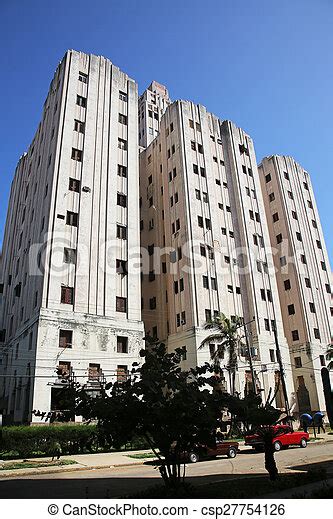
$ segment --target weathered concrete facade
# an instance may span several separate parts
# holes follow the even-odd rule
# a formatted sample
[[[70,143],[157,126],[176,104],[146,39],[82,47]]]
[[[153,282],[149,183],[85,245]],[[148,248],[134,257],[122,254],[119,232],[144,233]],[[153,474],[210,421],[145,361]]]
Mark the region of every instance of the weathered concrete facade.
[[[29,150],[19,161],[12,186],[5,232],[1,278],[3,297],[1,320],[2,383],[1,391],[7,422],[38,421],[31,410],[56,410],[57,403],[51,392],[70,377],[82,383],[93,384],[104,376],[107,380],[123,375],[137,358],[142,345],[143,329],[140,304],[141,296],[139,269],[128,268],[132,252],[137,254],[139,246],[138,102],[137,84],[105,58],[69,50],[55,72],[44,107],[43,117]]]
[[[202,106],[178,100],[168,107],[161,120],[160,133],[140,156],[141,234],[142,247],[147,249],[143,279],[143,318],[147,333],[167,341],[169,349],[185,346],[187,351],[186,367],[209,361],[209,347],[199,350],[200,343],[207,334],[203,326],[209,318],[220,312],[230,316],[239,315],[248,324],[247,329],[258,384],[267,396],[270,387],[274,388],[279,368],[276,357],[276,347],[273,326],[277,331],[283,362],[290,363],[289,353],[284,335],[272,259],[269,254],[269,237],[252,139],[229,121],[221,121]],[[248,357],[240,350],[237,390],[242,392],[250,377]],[[289,397],[294,392],[291,374],[286,374]],[[280,391],[276,403],[282,407]]]
[[[331,271],[323,234],[309,174],[292,157],[278,156],[265,157],[259,167],[260,177],[272,247],[275,249],[274,260],[285,334],[289,345],[292,365],[286,368],[292,371],[298,399],[299,408],[301,412],[325,410],[325,405],[321,377],[321,368],[326,365],[325,356],[328,346],[331,342],[332,318]]]

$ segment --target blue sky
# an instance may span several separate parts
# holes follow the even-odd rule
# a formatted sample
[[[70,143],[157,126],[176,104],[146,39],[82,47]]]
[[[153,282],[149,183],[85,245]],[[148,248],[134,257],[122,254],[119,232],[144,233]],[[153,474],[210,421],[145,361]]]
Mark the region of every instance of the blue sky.
[[[327,245],[332,263],[333,255],[331,207],[332,203],[333,87],[332,53],[333,49],[333,0],[170,0],[164,2],[147,0],[121,2],[112,0],[79,1],[0,0],[0,67],[2,78],[0,83],[1,117],[0,138],[1,147],[0,178],[0,244],[2,240],[10,184],[18,158],[29,145],[39,121],[44,100],[56,66],[68,47],[105,56],[138,81],[140,92],[154,79],[166,85],[173,99],[182,98],[200,102],[220,117],[230,119],[250,133],[255,143],[258,162],[263,156],[275,153],[293,155],[311,174]]]

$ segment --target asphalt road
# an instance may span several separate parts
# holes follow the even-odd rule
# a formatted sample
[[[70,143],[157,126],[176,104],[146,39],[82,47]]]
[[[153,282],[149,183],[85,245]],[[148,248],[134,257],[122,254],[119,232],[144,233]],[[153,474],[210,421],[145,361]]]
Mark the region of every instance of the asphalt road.
[[[128,467],[47,474],[8,479],[8,478],[0,480],[0,498],[43,498],[47,499],[84,498],[92,499],[114,497],[123,497],[137,493],[151,486],[161,482],[158,470],[151,464]],[[250,449],[241,452],[235,459],[221,458],[187,465],[187,475],[191,484],[200,485],[248,475],[267,474],[264,465],[264,454],[256,453]],[[323,466],[327,469],[329,473],[333,474],[333,442],[323,444],[309,444],[306,449],[295,447],[275,454],[279,471],[284,472],[290,470],[306,470]]]

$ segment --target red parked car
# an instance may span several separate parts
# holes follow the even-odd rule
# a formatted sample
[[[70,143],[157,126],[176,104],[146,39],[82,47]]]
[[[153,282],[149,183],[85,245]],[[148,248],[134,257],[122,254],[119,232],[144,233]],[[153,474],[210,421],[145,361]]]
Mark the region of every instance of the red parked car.
[[[184,458],[192,463],[196,463],[198,461],[202,459],[206,459],[213,458],[217,456],[225,455],[230,458],[235,458],[238,452],[239,448],[239,443],[234,441],[226,441],[217,441],[214,448],[209,447],[205,445],[197,445],[189,452],[184,452],[183,455]]]
[[[301,431],[293,431],[289,425],[278,425],[272,426],[276,437],[273,438],[274,451],[279,451],[283,448],[287,448],[291,445],[297,445],[303,448],[307,447],[307,443],[309,439],[309,433]],[[256,450],[259,451],[263,450],[264,446],[262,438],[261,439],[260,434],[256,433],[245,437],[245,445],[249,445]]]

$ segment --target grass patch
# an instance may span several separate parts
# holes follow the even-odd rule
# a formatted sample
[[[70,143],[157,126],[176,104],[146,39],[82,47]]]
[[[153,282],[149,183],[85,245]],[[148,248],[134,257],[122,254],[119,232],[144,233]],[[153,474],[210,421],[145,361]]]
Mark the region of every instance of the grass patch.
[[[0,465],[0,471],[7,470],[13,470],[31,468],[51,467],[58,466],[72,465],[77,463],[73,460],[60,460],[58,461],[40,462],[32,461],[28,461],[8,463]]]
[[[138,453],[136,454],[127,454],[127,457],[135,459],[141,459],[152,458],[156,458],[156,455],[152,453]]]

